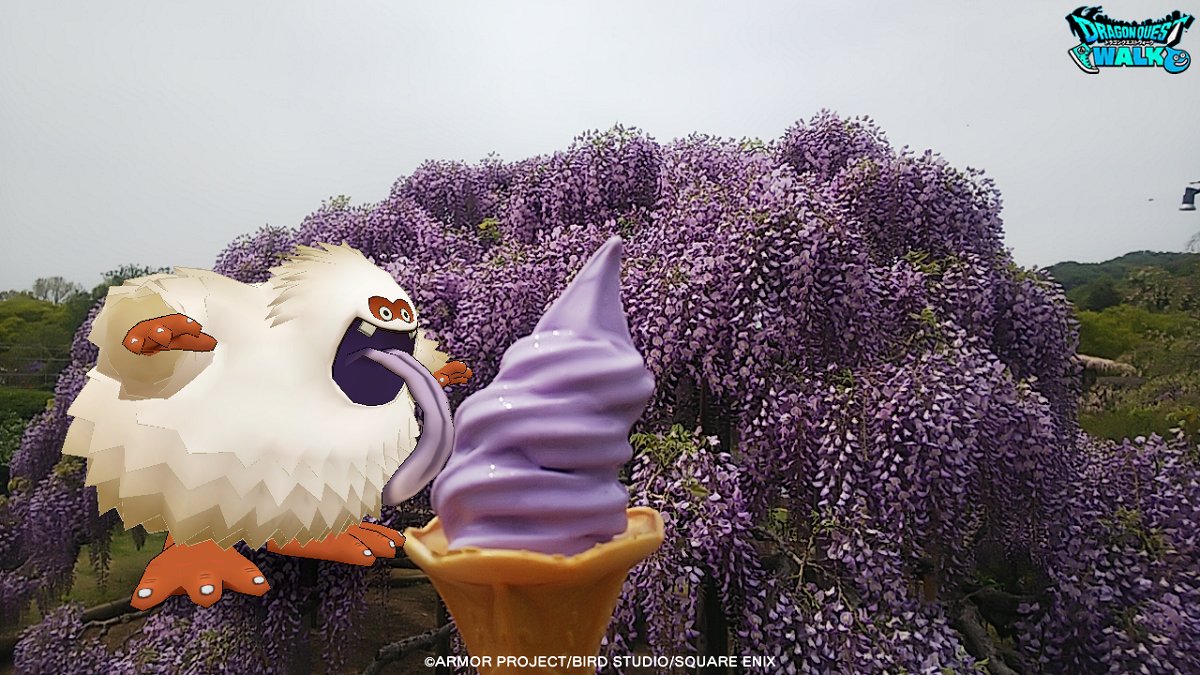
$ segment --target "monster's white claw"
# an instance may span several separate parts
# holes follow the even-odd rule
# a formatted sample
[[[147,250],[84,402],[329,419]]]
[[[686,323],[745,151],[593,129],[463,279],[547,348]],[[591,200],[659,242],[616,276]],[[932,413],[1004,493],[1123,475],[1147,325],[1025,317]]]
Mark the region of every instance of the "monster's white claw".
[[[389,544],[391,548],[395,548],[396,546],[394,540],[389,539]]]
[[[137,594],[139,598],[149,598],[152,594],[152,589],[148,588],[143,588],[139,590],[138,589]]]
[[[130,341],[132,343],[137,343],[138,341],[139,340],[135,337],[133,338],[131,338]]]
[[[164,332],[164,328],[160,327],[156,330],[157,333],[161,333]]]
[[[215,586],[210,584],[206,584],[201,586],[199,590],[202,595],[210,595],[215,592]]]
[[[257,576],[252,579],[254,584],[259,585],[265,583],[265,578],[262,576]]]
[[[363,555],[368,557],[372,555],[373,555],[371,550],[369,549],[364,549],[363,551]]]

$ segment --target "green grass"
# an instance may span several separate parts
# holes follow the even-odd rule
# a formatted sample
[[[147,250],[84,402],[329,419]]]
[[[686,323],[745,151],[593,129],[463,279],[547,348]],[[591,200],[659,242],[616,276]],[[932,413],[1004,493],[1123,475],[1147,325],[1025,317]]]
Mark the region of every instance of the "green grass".
[[[136,549],[131,534],[125,531],[115,533],[110,549],[112,555],[108,568],[108,578],[102,586],[90,561],[88,547],[84,546],[76,562],[73,586],[60,603],[78,601],[88,608],[117,600],[130,598],[135,585],[140,579],[148,562],[161,551],[166,537],[165,533],[149,534],[142,550]],[[43,616],[34,603],[24,614],[18,626],[5,629],[1,633],[6,636],[17,634],[26,627],[40,622]]]
[[[1195,335],[1198,329],[1197,320],[1191,314],[1180,312],[1153,312],[1143,308],[1124,304],[1108,308],[1100,312],[1080,311],[1077,315],[1080,322],[1080,353],[1112,359],[1116,359],[1129,354],[1139,347],[1158,346],[1157,353],[1143,355],[1145,362],[1154,363],[1171,357],[1175,340]],[[1189,369],[1193,364],[1185,364]]]
[[[162,549],[165,539],[165,533],[149,534],[142,550],[137,550],[129,532],[122,531],[115,534],[110,548],[112,557],[110,561],[106,583],[102,586],[89,558],[88,546],[84,546],[76,563],[74,584],[66,599],[70,601],[77,600],[90,607],[130,596],[135,584],[139,581],[146,566]]]
[[[28,419],[46,409],[48,403],[54,396],[53,392],[41,390],[0,386],[0,412],[11,411],[22,419]]]
[[[1081,428],[1091,435],[1118,441],[1139,436],[1149,436],[1154,433],[1167,437],[1170,429],[1177,424],[1168,418],[1168,412],[1140,407],[1121,407],[1119,408],[1093,412],[1082,412],[1079,419]]]

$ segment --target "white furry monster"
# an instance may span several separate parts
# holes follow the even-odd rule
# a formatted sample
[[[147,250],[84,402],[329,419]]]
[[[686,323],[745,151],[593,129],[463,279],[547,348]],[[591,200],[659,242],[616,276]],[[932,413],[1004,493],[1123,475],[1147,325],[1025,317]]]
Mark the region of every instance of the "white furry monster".
[[[393,505],[415,494],[441,470],[453,445],[453,431],[442,386],[466,381],[472,373],[462,362],[452,362],[422,335],[411,298],[389,275],[351,247],[301,247],[261,284],[244,284],[207,270],[187,269],[135,279],[111,290],[88,338],[100,349],[95,367],[69,412],[74,417],[62,452],[87,458],[87,485],[97,487],[100,513],[116,508],[126,526],[169,533],[164,551],[149,564],[130,603],[142,610],[184,591],[199,605],[210,606],[220,598],[223,588],[261,596],[270,587],[259,570],[231,546],[239,541],[283,554],[369,565],[378,557],[393,557],[400,533],[362,519],[380,514],[381,500]],[[424,411],[424,423],[419,439],[413,399]]]

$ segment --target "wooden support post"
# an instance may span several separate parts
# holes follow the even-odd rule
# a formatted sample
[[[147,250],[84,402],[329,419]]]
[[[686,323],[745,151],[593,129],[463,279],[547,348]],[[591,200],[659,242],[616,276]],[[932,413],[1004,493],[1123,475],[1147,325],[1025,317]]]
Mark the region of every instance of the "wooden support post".
[[[702,642],[701,646],[701,654],[705,656],[729,656],[728,625],[723,609],[719,592],[715,583],[711,578],[706,577],[702,587],[702,593],[699,622]],[[729,675],[729,669],[722,666],[710,666],[699,669],[702,675]]]
[[[302,558],[298,560],[300,565],[300,582],[303,588],[308,590],[305,607],[305,618],[309,628],[314,630],[319,624],[318,610],[319,600],[317,596],[318,561],[314,559]]]
[[[436,654],[439,659],[443,659],[451,654],[449,634],[439,638],[436,644]],[[444,603],[439,596],[437,600],[437,615],[436,620],[439,628],[449,623],[451,618],[447,609]],[[435,675],[453,675],[454,671],[448,666],[440,665],[435,668]]]
[[[299,577],[298,584],[307,591],[302,608],[301,625],[308,629],[303,633],[303,646],[292,654],[290,667],[295,672],[314,672],[314,666],[312,654],[313,638],[312,631],[318,627],[318,613],[319,599],[317,595],[318,560],[302,558],[297,560],[299,564]]]

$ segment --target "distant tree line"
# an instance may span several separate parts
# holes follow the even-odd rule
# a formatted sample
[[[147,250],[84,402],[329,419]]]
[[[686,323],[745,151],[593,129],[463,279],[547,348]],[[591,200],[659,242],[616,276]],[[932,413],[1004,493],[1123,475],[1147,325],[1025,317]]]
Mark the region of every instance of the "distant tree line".
[[[1089,433],[1114,439],[1158,434],[1168,436],[1172,429],[1181,429],[1200,440],[1200,254],[1137,252],[1107,262],[1091,264],[1059,263],[1048,270],[1067,290],[1068,298],[1074,302],[1079,323],[1079,353],[1127,364],[1137,370],[1139,378],[1113,378],[1112,385],[1092,387],[1081,404],[1080,423]]]
[[[102,282],[88,291],[79,284],[58,276],[38,278],[29,289],[0,291],[0,480],[0,494],[7,483],[7,461],[18,447],[27,421],[46,407],[59,372],[69,363],[72,339],[94,305],[106,295],[108,288],[132,278],[166,270],[136,265],[126,265],[104,274]]]
[[[1193,309],[1200,306],[1200,290],[1194,282],[1200,269],[1200,256],[1190,253],[1138,251],[1101,263],[1081,263],[1070,261],[1056,264],[1046,269],[1063,287],[1071,301],[1079,310],[1100,311],[1124,302],[1126,295],[1135,296],[1139,305],[1154,305],[1152,309],[1167,309],[1170,304],[1176,309]]]

